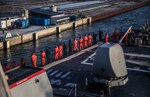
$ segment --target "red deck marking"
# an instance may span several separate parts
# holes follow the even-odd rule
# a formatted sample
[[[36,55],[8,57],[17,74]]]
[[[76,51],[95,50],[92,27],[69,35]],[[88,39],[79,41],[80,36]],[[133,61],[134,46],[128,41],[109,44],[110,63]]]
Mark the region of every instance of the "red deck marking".
[[[35,73],[30,75],[23,79],[10,85],[9,86],[10,90],[11,89],[25,82],[38,75],[47,71],[43,69],[44,70],[41,70]]]

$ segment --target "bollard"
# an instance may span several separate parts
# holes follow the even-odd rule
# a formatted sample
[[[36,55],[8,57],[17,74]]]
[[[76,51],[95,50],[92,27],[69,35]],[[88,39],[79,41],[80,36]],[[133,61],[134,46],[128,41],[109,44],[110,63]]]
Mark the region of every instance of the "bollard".
[[[59,36],[59,34],[61,31],[60,27],[56,27],[56,36]]]
[[[77,28],[76,22],[73,22],[73,30],[75,30],[76,26]]]
[[[71,40],[69,40],[68,45],[69,50],[69,54],[73,53],[72,52],[72,44]]]
[[[23,35],[21,35],[21,43],[24,43],[23,39]]]
[[[90,25],[92,21],[92,19],[90,18],[87,19],[87,24]]]
[[[6,50],[9,48],[10,48],[10,41],[6,40],[8,41],[4,41],[3,44],[3,49]]]
[[[38,34],[37,33],[33,33],[33,42],[35,42],[38,38]]]
[[[103,37],[103,33],[100,29],[99,27],[99,41],[100,41],[104,40],[102,39]]]

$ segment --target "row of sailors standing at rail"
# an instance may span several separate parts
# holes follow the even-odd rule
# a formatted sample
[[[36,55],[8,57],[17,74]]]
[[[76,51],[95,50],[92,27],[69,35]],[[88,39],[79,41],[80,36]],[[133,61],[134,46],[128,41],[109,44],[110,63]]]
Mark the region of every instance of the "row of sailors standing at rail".
[[[133,31],[130,31],[127,35],[126,33],[125,37],[123,32],[116,33],[118,32],[114,31],[112,35],[112,40],[113,42],[117,42],[119,40],[124,36],[123,42],[125,45],[130,45],[134,44],[134,41],[136,37],[135,36]]]
[[[70,53],[74,52],[74,53],[78,52],[78,51],[86,48],[92,46],[92,44],[96,44],[97,40],[96,41],[97,33],[96,35],[93,31],[93,35],[89,34],[88,35],[84,35],[84,37],[79,37],[79,39],[75,38],[74,39],[72,43],[70,39],[67,46],[65,43],[63,45],[61,44],[55,46],[54,51],[54,61],[58,60],[64,57],[62,56],[66,54],[66,53]],[[49,59],[48,58],[48,51],[46,48],[45,52],[43,49],[41,52],[41,65],[42,67],[46,65],[47,61],[51,60]],[[21,57],[21,61],[19,65],[18,64],[17,65],[15,61],[13,62],[13,66],[11,66],[7,64],[5,66],[5,71],[7,71],[20,65],[25,66],[26,64],[25,60],[22,58]],[[31,63],[33,67],[37,67],[37,55],[33,52],[31,55]],[[102,40],[103,34],[101,31],[99,34],[99,40]],[[106,40],[108,43],[108,34],[106,34],[106,38],[107,36]]]
[[[7,71],[12,70],[10,69],[15,68],[19,66],[19,64],[17,64],[14,60],[12,63],[12,66],[8,64],[5,64],[4,66],[4,70]],[[19,63],[23,66],[27,65],[26,64],[25,60],[22,58],[21,59],[21,63]]]
[[[123,37],[125,33],[123,32],[122,31],[117,33],[114,29],[114,31],[110,37],[108,33],[105,33],[105,35],[103,35],[103,33],[99,28],[99,41],[100,41],[107,42],[112,41],[113,42],[117,42]],[[134,31],[131,29],[128,34],[126,34],[123,40],[123,43],[126,45],[134,45],[136,36],[135,35]],[[141,38],[142,37],[141,33],[139,33],[137,38]],[[104,37],[104,41],[103,41],[103,37]]]
[[[93,38],[91,34],[88,34],[88,36],[84,35],[83,39],[82,37],[79,37],[79,40],[76,38],[73,39],[73,44],[70,39],[67,47],[65,43],[63,44],[65,45],[60,44],[55,46],[54,51],[54,60],[57,60],[62,58],[64,54],[65,55],[67,53],[71,53],[73,51],[74,53],[77,52],[82,49],[86,48],[90,46],[92,46],[92,40]],[[73,49],[72,48],[73,45]]]
[[[92,46],[92,40],[94,44],[96,44],[96,40],[97,34],[96,35],[93,31],[93,36],[90,34],[88,34],[88,36],[84,35],[83,39],[81,36],[78,41],[76,37],[75,39],[74,37],[73,44],[70,39],[68,44],[67,46],[64,42],[64,45],[60,44],[55,46],[54,51],[54,60],[57,60],[62,58],[64,54],[65,55],[67,53],[72,53],[72,50],[74,53],[79,51],[80,50],[84,49],[90,46]],[[25,60],[23,59],[25,58],[21,58],[21,61],[19,65],[14,61],[13,62],[13,66],[11,66],[7,64],[6,63],[4,68],[6,72],[7,71],[20,65],[23,66],[27,65],[26,64]],[[47,62],[48,61],[50,60],[46,57],[48,57],[48,51],[46,48],[46,51],[42,50],[41,53],[41,66],[45,66]],[[37,67],[37,55],[33,52],[31,55],[31,63],[33,67]],[[73,49],[72,48],[73,45]]]
[[[93,38],[91,34],[88,34],[88,36],[84,35],[83,39],[82,37],[79,37],[79,40],[75,39],[77,38],[74,38],[73,43],[73,51],[76,52],[80,49],[80,50],[88,47],[92,46],[92,40]]]
[[[66,45],[66,41],[62,46],[62,44],[56,45],[54,49],[54,53],[53,57],[54,61],[57,60],[58,60],[64,57],[65,56],[67,56],[73,52],[75,53],[78,52],[78,51],[86,48],[92,46],[92,44],[96,44],[97,42],[97,34],[93,32],[93,34],[84,35],[84,37],[79,37],[79,40],[76,36],[73,40],[72,42],[70,39]],[[107,42],[111,41],[111,38],[113,42],[118,42],[118,40],[119,40],[123,37],[124,33],[122,32],[117,33],[115,30],[110,37],[108,33],[105,33],[105,36],[104,34],[99,28],[99,34],[98,32],[99,40],[100,41]],[[41,52],[41,66],[45,66],[48,62],[49,64],[51,59],[49,57],[51,51],[50,50],[46,48],[45,52],[43,49]],[[124,37],[124,41],[123,39],[125,45],[130,45],[134,43],[135,36],[134,33],[129,33]],[[21,61],[19,65],[14,61],[13,62],[12,66],[7,64],[6,63],[4,68],[6,72],[7,71],[18,66],[20,65],[25,66],[26,64],[25,60],[22,58],[21,57]],[[31,58],[31,62],[33,67],[37,67],[37,55],[34,53],[32,53]],[[142,32],[138,34],[138,38],[142,38]],[[132,30],[131,32],[133,32]]]

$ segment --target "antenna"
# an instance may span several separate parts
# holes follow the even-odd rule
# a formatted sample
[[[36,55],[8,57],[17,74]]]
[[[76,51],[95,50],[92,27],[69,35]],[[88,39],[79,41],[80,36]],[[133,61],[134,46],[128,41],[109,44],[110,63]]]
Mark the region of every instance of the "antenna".
[[[129,28],[121,39],[120,38],[119,44],[121,44],[121,43],[125,37],[130,31],[132,28],[132,26],[129,27]]]

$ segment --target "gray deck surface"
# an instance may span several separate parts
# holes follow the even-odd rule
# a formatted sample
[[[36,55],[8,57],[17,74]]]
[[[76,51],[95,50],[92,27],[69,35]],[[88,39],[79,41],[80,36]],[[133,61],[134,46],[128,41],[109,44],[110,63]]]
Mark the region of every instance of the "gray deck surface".
[[[81,64],[81,62],[95,52],[95,49],[88,51],[85,53],[77,57],[70,60],[57,65],[58,66],[53,67],[48,70],[47,69],[47,73],[51,83],[54,90],[54,94],[58,94],[67,96],[70,92],[70,96],[68,97],[74,97],[74,91],[75,93],[74,87],[76,83],[77,87],[77,96],[80,97],[99,97],[99,94],[91,93],[86,91],[85,87],[85,79],[91,77],[92,65]],[[150,57],[149,47],[125,47],[124,45],[124,52],[130,55],[125,55],[126,60],[131,60],[131,64],[130,62],[127,62],[128,74],[129,79],[128,83],[124,86],[116,87],[111,88],[111,93],[112,93],[110,97],[150,97],[150,91],[149,93],[150,87],[150,61],[149,63]],[[141,63],[143,60],[147,62],[149,66],[145,66],[144,64],[146,63],[141,64],[133,63],[136,61]],[[88,63],[92,63],[92,60],[88,59],[90,60],[87,60]],[[132,55],[134,54],[138,55],[136,56]],[[146,55],[146,59],[145,57]]]

